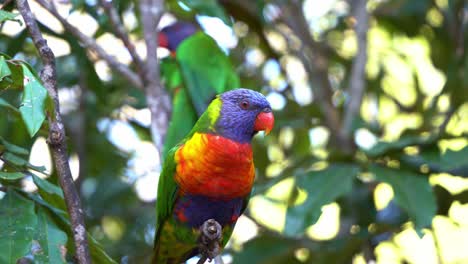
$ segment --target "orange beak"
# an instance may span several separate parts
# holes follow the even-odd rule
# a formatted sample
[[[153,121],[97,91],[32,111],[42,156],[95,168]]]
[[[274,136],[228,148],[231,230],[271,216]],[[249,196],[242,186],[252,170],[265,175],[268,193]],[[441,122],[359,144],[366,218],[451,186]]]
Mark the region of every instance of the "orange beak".
[[[265,135],[268,135],[273,128],[274,124],[274,118],[273,114],[269,108],[267,111],[264,111],[257,115],[257,117],[254,124],[254,130],[257,131],[265,131]]]

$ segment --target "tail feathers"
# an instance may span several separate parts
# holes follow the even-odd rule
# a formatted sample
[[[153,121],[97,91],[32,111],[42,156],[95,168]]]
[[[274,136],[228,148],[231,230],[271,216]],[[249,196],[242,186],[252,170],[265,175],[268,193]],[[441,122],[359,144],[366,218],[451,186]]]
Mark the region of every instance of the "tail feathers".
[[[154,249],[154,253],[153,258],[151,263],[154,264],[178,264],[183,263],[192,257],[197,255],[198,253],[198,248],[194,248],[194,249],[184,254],[180,254],[182,252],[178,252],[180,257],[175,257],[173,256],[175,252],[172,252],[172,254],[166,250],[166,251],[160,249],[159,243],[156,243]]]
[[[154,248],[154,253],[153,258],[151,263],[154,264],[179,264],[183,262],[180,258],[176,258],[171,256],[170,251],[169,253],[167,249],[161,249],[160,244],[156,241]]]

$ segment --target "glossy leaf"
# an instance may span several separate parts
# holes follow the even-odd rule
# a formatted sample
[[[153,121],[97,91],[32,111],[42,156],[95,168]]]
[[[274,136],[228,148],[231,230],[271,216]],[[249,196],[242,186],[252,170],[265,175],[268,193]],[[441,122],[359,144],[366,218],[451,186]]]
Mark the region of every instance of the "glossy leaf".
[[[432,220],[435,215],[437,208],[435,197],[431,186],[429,183],[428,178],[422,175],[402,170],[387,168],[376,165],[371,165],[370,170],[375,176],[377,180],[388,183],[392,186],[394,193],[394,198],[397,204],[406,211],[418,230],[422,228],[429,227],[431,226]]]
[[[18,259],[27,255],[31,247],[33,236],[37,221],[34,211],[34,204],[33,202],[22,197],[13,190],[9,189],[5,197],[0,200],[0,247],[1,251],[0,258],[0,263],[16,263]]]
[[[359,172],[359,168],[357,166],[345,164],[333,164],[328,167],[319,171],[313,171],[296,177],[296,186],[308,193],[306,199],[302,204],[289,208],[287,212],[284,232],[286,235],[295,236],[300,234],[308,227],[317,221],[321,214],[321,207],[334,201],[339,197],[344,195],[352,190],[353,185],[353,181]]]
[[[11,143],[7,141],[3,138],[0,135],[0,145],[4,146],[6,150],[12,153],[20,155],[29,155],[29,151],[28,150],[24,148]]]
[[[414,145],[426,144],[430,142],[433,142],[436,138],[432,136],[427,137],[415,136],[406,136],[408,137],[403,137],[395,141],[389,142],[380,141],[369,150],[364,150],[365,153],[370,156],[373,157],[381,156],[390,152],[403,150],[406,147]]]
[[[2,81],[4,77],[12,75],[11,74],[11,70],[9,68],[4,56],[0,56],[0,82]]]
[[[66,232],[69,238],[73,237],[71,230],[69,218],[67,213],[63,210],[57,208],[46,201],[36,196],[31,196],[32,199],[37,203],[48,209],[52,213],[56,216],[58,221],[58,225]],[[102,246],[87,232],[87,236],[90,250],[91,258],[93,263],[112,264],[116,264],[116,262],[104,251]],[[74,248],[69,248],[71,255],[73,252]]]
[[[284,263],[301,263],[296,259],[294,257],[294,250],[299,246],[298,242],[291,239],[284,238],[279,236],[263,235],[247,242],[241,252],[234,254],[233,263],[258,263],[265,264],[269,263],[273,264],[275,263],[279,264]]]
[[[16,180],[24,177],[24,174],[19,172],[4,172],[0,171],[0,177],[1,179],[12,180]]]
[[[6,61],[6,63],[10,72],[8,75],[4,76],[2,80],[0,82],[0,89],[23,89],[24,82],[23,81],[23,70],[21,64],[14,62],[10,61]],[[6,58],[6,54],[2,56]]]
[[[223,92],[240,86],[239,78],[235,72],[228,57],[223,52],[212,38],[202,32],[198,32],[185,40],[179,46],[176,53],[177,58],[187,91],[198,114],[201,115],[205,110],[207,106],[216,95]]]
[[[28,161],[25,158],[21,157],[9,152],[7,152],[2,155],[2,159],[12,164],[13,165],[20,167],[25,167],[28,165]]]
[[[468,152],[468,146],[458,151],[448,150],[445,153],[441,153],[439,150],[425,151],[417,155],[404,155],[402,158],[403,160],[412,164],[418,167],[426,163],[432,171],[439,172],[444,172],[459,176],[468,177],[468,166],[467,162]]]
[[[6,101],[5,99],[1,98],[0,99],[0,107],[5,108],[11,110],[13,110],[15,112],[19,112],[19,110],[15,107]]]
[[[42,124],[45,119],[45,103],[47,96],[47,92],[45,88],[27,66],[22,65],[24,76],[24,91],[22,100],[22,104],[20,110],[23,120],[31,137],[35,135],[40,128]]]
[[[48,216],[44,209],[38,209],[38,222],[34,239],[37,244],[38,242],[39,248],[33,252],[34,261],[39,264],[58,263],[66,263],[65,258],[66,251],[67,237],[66,233],[59,229],[52,220]]]
[[[45,179],[43,179],[33,174],[32,173],[32,177],[34,182],[38,188],[39,192],[39,193],[44,200],[56,207],[63,210],[66,210],[66,206],[64,201],[63,194],[62,190],[57,186],[51,183]]]

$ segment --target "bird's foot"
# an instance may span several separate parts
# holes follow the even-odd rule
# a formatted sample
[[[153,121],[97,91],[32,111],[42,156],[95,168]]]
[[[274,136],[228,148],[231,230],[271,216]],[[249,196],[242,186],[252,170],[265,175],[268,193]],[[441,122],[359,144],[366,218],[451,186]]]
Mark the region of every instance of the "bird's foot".
[[[198,264],[204,263],[207,259],[210,261],[215,258],[219,254],[221,249],[222,233],[222,227],[217,221],[213,219],[208,219],[210,220],[205,221],[200,228],[200,235],[198,240],[198,244],[200,255],[201,253],[201,258],[198,262]]]

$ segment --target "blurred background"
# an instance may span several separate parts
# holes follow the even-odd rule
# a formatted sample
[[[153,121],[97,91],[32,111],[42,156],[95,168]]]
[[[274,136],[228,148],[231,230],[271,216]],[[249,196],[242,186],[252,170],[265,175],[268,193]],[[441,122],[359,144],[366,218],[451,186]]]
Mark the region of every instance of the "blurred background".
[[[239,220],[222,260],[228,263],[468,263],[468,100],[468,2],[461,0],[303,0],[284,1],[280,0],[168,0],[165,4],[166,11],[154,33],[159,38],[160,80],[171,101],[171,116],[163,152],[183,137],[215,94],[237,87],[254,89],[265,94],[273,108],[276,120],[275,128],[269,136],[258,135],[253,142],[257,172],[255,187],[247,212]],[[151,120],[144,92],[119,73],[104,59],[76,36],[64,22],[75,27],[92,39],[120,63],[135,71],[139,65],[119,37],[105,7],[107,2],[113,7],[138,55],[144,59],[146,54],[138,1],[56,0],[54,15],[36,1],[29,1],[43,33],[57,58],[60,104],[67,130],[72,173],[83,200],[88,231],[114,260],[123,263],[143,263],[150,258],[154,236],[155,203],[161,158],[152,142],[149,128]],[[0,135],[7,140],[30,150],[29,161],[31,165],[46,167],[41,176],[54,184],[57,180],[46,141],[47,130],[43,129],[31,140],[20,118],[0,104]],[[23,23],[8,20],[0,26],[0,51],[16,59],[28,61],[36,70],[41,67],[33,44]],[[15,106],[20,104],[19,93],[6,89],[0,95]],[[20,180],[18,186],[29,193],[38,189],[30,176]],[[187,25],[171,26],[182,21],[189,23],[194,29],[182,34]],[[13,3],[4,3],[3,9],[18,13]],[[178,45],[163,45],[163,38]],[[164,35],[157,33],[164,27]]]

